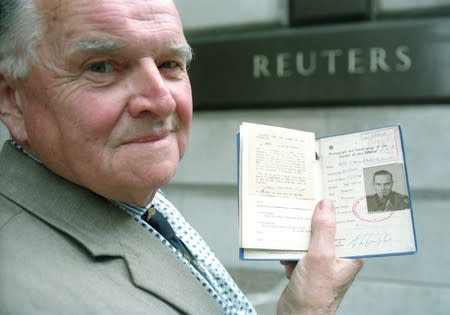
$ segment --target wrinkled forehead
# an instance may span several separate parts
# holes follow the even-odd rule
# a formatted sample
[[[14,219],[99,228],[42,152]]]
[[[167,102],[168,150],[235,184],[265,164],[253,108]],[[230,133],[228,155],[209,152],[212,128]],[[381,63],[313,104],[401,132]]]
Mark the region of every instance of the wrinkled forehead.
[[[107,8],[108,6],[115,7],[120,6],[123,8],[138,8],[138,10],[145,8],[156,11],[155,13],[159,11],[171,11],[176,14],[178,14],[173,0],[34,0],[35,3],[38,10],[45,14],[51,19],[57,19],[64,18],[64,14],[70,14],[70,11],[82,10],[83,7],[93,11],[100,8]],[[142,13],[148,13],[145,9]]]
[[[168,30],[174,33],[178,32],[182,33],[182,25],[176,8],[172,0],[36,0],[38,10],[41,16],[45,34],[47,35],[56,33],[60,36],[71,37],[77,30],[81,30],[83,25],[87,26],[86,30],[91,30],[96,29],[100,31],[113,33],[122,30],[125,32],[153,31]]]
[[[186,60],[190,60],[190,49],[186,41],[178,13],[172,0],[36,0],[41,2],[41,10],[43,33],[43,39],[39,48],[47,62],[59,67],[66,67],[79,52],[95,51],[114,52],[129,56],[154,56],[175,51],[180,55],[184,56]]]

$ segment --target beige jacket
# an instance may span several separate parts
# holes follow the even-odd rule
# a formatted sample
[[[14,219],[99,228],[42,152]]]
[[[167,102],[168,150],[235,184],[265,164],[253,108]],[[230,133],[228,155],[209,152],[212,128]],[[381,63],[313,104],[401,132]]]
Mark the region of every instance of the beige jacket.
[[[191,274],[163,245],[125,213],[97,195],[56,175],[20,152],[7,142],[0,153],[0,314],[209,314],[223,314],[217,303]]]

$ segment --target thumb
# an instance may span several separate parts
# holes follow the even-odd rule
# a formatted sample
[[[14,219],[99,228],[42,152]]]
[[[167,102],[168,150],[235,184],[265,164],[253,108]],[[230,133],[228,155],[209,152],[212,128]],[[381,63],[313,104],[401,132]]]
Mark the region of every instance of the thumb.
[[[312,217],[311,228],[312,230],[311,241],[309,249],[309,253],[313,255],[321,253],[326,253],[328,257],[335,257],[335,246],[336,224],[336,217],[333,203],[328,200],[321,200],[317,205],[315,209]]]

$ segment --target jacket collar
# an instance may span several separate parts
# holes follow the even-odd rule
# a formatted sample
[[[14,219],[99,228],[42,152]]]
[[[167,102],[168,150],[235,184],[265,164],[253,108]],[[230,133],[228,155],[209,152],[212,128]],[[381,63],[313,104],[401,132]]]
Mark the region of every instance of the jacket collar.
[[[40,164],[20,152],[9,143],[5,143],[0,154],[0,193],[26,210],[60,231],[75,239],[85,247],[92,256],[115,256],[123,258],[129,266],[132,279],[135,285],[163,299],[177,308],[189,314],[212,314],[221,313],[218,305],[202,286],[178,260],[162,243],[141,227],[126,213],[103,198],[53,173]]]

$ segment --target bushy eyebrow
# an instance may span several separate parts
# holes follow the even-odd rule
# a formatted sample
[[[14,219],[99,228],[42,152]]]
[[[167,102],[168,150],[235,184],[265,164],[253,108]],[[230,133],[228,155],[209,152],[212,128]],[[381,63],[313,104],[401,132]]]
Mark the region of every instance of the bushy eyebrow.
[[[87,40],[82,40],[76,43],[71,49],[70,53],[90,52],[99,53],[110,53],[121,49],[125,46],[117,42],[118,41],[103,39],[85,39]]]
[[[70,50],[70,54],[85,53],[99,53],[97,54],[106,53],[113,53],[125,48],[126,44],[114,40],[102,39],[87,39],[77,42]],[[185,61],[187,65],[191,62],[193,55],[193,49],[186,43],[182,43],[184,44],[174,45],[169,47],[168,52],[177,56],[182,57]]]
[[[193,49],[186,43],[187,44],[178,45],[171,48],[173,54],[179,55],[183,57],[187,65],[189,65],[192,60],[193,56]]]

